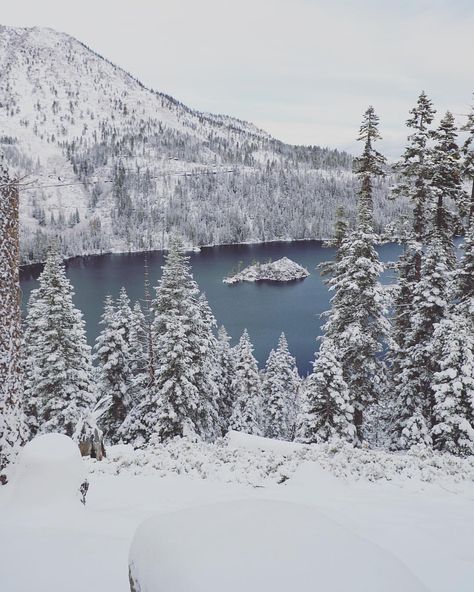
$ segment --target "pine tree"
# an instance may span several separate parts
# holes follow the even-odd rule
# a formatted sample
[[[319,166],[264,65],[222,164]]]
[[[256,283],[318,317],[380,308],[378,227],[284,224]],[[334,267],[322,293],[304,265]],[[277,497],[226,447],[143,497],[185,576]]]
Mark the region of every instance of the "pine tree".
[[[437,232],[445,243],[448,251],[453,251],[450,257],[452,269],[455,265],[455,260],[452,241],[457,221],[453,213],[447,207],[446,200],[450,199],[458,208],[462,212],[466,197],[462,185],[461,152],[457,142],[457,129],[453,115],[448,111],[443,118],[434,134],[435,143],[431,151],[429,162],[432,171],[430,182],[430,192],[432,196],[431,213],[433,224],[433,231]]]
[[[360,179],[360,189],[358,193],[358,224],[355,230],[347,234],[340,247],[337,258],[331,268],[332,275],[328,282],[329,287],[334,293],[331,303],[331,310],[325,315],[329,318],[323,327],[327,339],[338,346],[337,356],[343,366],[343,377],[348,386],[354,411],[354,421],[359,441],[364,439],[364,411],[371,405],[375,404],[382,394],[385,382],[385,366],[380,356],[389,333],[389,324],[385,316],[385,293],[378,280],[383,268],[374,245],[377,238],[373,230],[372,196],[373,178],[383,176],[385,159],[372,145],[380,136],[377,128],[379,120],[370,106],[365,114],[359,137],[364,143],[363,155],[355,161],[356,173]]]
[[[129,344],[127,340],[129,328],[125,331],[121,315],[123,311],[115,305],[111,296],[107,296],[104,303],[104,311],[100,322],[102,329],[96,340],[95,347],[95,359],[98,365],[97,372],[98,392],[101,400],[107,401],[107,410],[102,414],[101,425],[106,439],[113,444],[121,440],[121,426],[130,410],[131,406],[132,376],[130,364]],[[123,298],[121,306],[126,302]]]
[[[461,129],[462,131],[467,132],[467,137],[463,145],[462,150],[463,161],[462,164],[462,171],[463,178],[467,180],[471,185],[470,196],[466,197],[466,201],[464,211],[468,219],[467,226],[470,227],[474,222],[474,105],[473,105],[467,119],[467,121]]]
[[[461,303],[461,307],[466,322],[471,324],[474,323],[474,219],[470,225],[466,233],[462,247],[464,253],[459,266],[456,280],[456,295],[459,299]]]
[[[62,260],[57,250],[53,248],[49,251],[44,269],[39,279],[39,287],[31,293],[25,326],[26,376],[25,399],[31,402],[37,416],[27,418],[33,433],[37,431],[41,433],[58,432],[73,436],[79,419],[90,411],[96,400],[96,395],[92,377],[91,350],[86,341],[85,325],[81,313],[73,304],[73,289],[66,275]]]
[[[402,239],[403,251],[397,266],[398,280],[394,301],[393,330],[392,336],[396,349],[390,356],[392,365],[392,376],[399,376],[399,359],[405,356],[405,338],[410,329],[414,289],[421,275],[422,248],[427,232],[427,208],[431,196],[430,183],[433,173],[430,161],[431,151],[430,142],[433,137],[433,132],[430,127],[436,114],[431,101],[422,90],[415,107],[410,112],[411,117],[406,122],[407,126],[412,132],[408,137],[408,143],[401,160],[395,167],[400,179],[393,191],[395,195],[407,197],[413,204],[413,222],[412,231],[407,231]]]
[[[8,464],[13,461],[20,446],[26,441],[27,433],[23,409],[23,379],[21,369],[21,326],[20,303],[19,264],[19,196],[17,182],[11,180],[2,155],[0,159],[0,484],[6,480],[2,473]]]
[[[434,447],[439,450],[462,456],[474,455],[474,334],[472,324],[466,324],[464,316],[456,311],[449,318],[445,318],[436,326],[432,340],[432,355],[436,361],[437,370],[433,374],[431,387],[434,393],[432,438]]]
[[[136,302],[133,308],[129,336],[129,351],[130,369],[132,377],[131,400],[131,405],[134,406],[140,402],[143,398],[149,385],[149,374],[147,366],[147,342],[148,338],[147,331],[147,322],[139,302]]]
[[[414,132],[408,136],[408,143],[401,160],[395,167],[400,176],[400,180],[394,189],[394,194],[408,197],[413,202],[413,234],[410,238],[417,244],[413,252],[417,254],[414,261],[415,267],[415,278],[419,278],[421,270],[421,245],[426,233],[426,207],[430,198],[430,192],[429,183],[432,176],[432,168],[429,161],[430,155],[430,141],[433,136],[433,132],[430,128],[436,112],[431,101],[423,90],[414,108],[409,111],[411,116],[406,123],[407,127]]]
[[[356,230],[347,236],[340,248],[339,259],[333,267],[332,275],[328,282],[330,290],[334,292],[331,302],[331,310],[325,315],[329,318],[323,327],[326,337],[338,346],[338,357],[343,367],[343,376],[348,385],[354,412],[354,419],[359,439],[363,439],[363,415],[368,406],[376,403],[383,391],[385,380],[385,366],[380,356],[389,332],[389,324],[385,316],[385,293],[378,280],[383,269],[374,246],[375,237],[371,231]]]
[[[263,398],[262,387],[257,362],[253,355],[253,347],[246,329],[242,335],[235,351],[236,363],[233,385],[236,395],[233,411],[230,423],[231,429],[254,435],[263,435],[263,428],[262,405]]]
[[[298,441],[309,444],[326,442],[334,438],[340,438],[351,443],[355,442],[356,432],[354,421],[354,409],[350,402],[350,396],[348,386],[343,377],[343,368],[338,358],[338,348],[328,339],[324,339],[319,352],[313,365],[313,370],[304,383],[302,410],[298,420],[297,437]]]
[[[446,251],[444,242],[438,235],[434,234],[423,260],[421,279],[416,285],[413,300],[413,313],[410,330],[406,338],[404,349],[404,355],[395,384],[395,393],[398,401],[397,408],[397,420],[395,426],[395,446],[406,449],[416,444],[432,445],[430,435],[432,411],[434,403],[434,394],[431,388],[432,376],[436,366],[432,354],[432,338],[434,327],[444,319],[448,312],[452,293],[447,279],[450,271],[450,258]]]
[[[287,407],[287,395],[279,371],[280,363],[276,351],[272,349],[267,360],[263,377],[262,389],[263,391],[264,424],[266,437],[284,440],[289,439],[290,428],[289,421],[289,411]]]
[[[296,366],[296,361],[290,353],[285,335],[282,333],[279,340],[278,349],[270,352],[263,377],[263,387],[265,422],[265,436],[285,440],[292,440],[294,436],[297,416],[299,409],[299,396],[300,380]]]
[[[120,332],[121,332],[126,343],[130,346],[130,334],[133,322],[133,315],[130,304],[130,300],[126,291],[125,287],[122,287],[119,292],[119,296],[116,301],[115,305],[117,314],[117,320]]]
[[[236,395],[233,382],[235,373],[235,360],[234,353],[230,345],[230,338],[226,331],[225,327],[221,326],[218,331],[217,340],[217,361],[220,372],[219,388],[220,392],[219,401],[219,415],[222,434],[225,435],[228,430]]]
[[[211,335],[210,316],[207,302],[199,297],[199,289],[192,275],[188,257],[184,254],[182,243],[179,239],[173,239],[163,267],[163,273],[157,289],[157,297],[153,304],[155,315],[154,328],[154,347],[157,363],[154,382],[148,390],[147,397],[132,410],[126,424],[130,439],[137,445],[147,444],[153,436],[162,441],[186,435],[192,435],[211,440],[216,436],[218,419],[217,410],[219,392],[215,380],[215,350]]]
[[[382,139],[378,130],[379,119],[373,107],[370,105],[364,114],[359,133],[358,140],[364,143],[364,148],[361,156],[354,159],[354,171],[359,179],[360,185],[358,193],[358,200],[359,228],[364,229],[373,227],[373,182],[376,177],[385,177],[385,169],[386,161],[383,155],[375,149],[373,145],[377,140]]]

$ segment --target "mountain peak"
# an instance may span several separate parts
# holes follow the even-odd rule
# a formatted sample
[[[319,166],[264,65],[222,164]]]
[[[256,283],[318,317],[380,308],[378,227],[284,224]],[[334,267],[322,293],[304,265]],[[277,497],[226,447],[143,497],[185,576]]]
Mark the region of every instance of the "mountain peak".
[[[266,236],[265,224],[255,221],[255,209],[264,214],[266,200],[275,200],[279,190],[272,178],[282,174],[295,181],[295,187],[285,192],[288,214],[294,211],[294,199],[301,199],[301,181],[308,186],[308,193],[314,195],[315,187],[336,174],[327,170],[347,169],[351,163],[349,155],[321,148],[288,146],[252,124],[229,116],[203,113],[188,107],[168,95],[148,89],[131,75],[68,34],[42,27],[20,28],[1,26],[0,31],[0,61],[2,72],[0,83],[0,148],[20,176],[28,175],[35,182],[22,192],[21,213],[24,258],[40,259],[51,234],[64,235],[67,255],[100,250],[133,250],[165,246],[170,232],[179,231],[190,245],[260,239]],[[269,238],[315,234],[313,224],[306,220],[298,231],[285,229],[271,230]],[[130,222],[138,226],[130,236]],[[240,202],[234,215],[229,210]]]

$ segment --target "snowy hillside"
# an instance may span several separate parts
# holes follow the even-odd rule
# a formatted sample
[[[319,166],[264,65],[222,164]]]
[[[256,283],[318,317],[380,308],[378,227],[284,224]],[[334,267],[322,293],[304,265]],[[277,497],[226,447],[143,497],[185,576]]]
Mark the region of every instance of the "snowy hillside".
[[[315,147],[297,147],[284,144],[253,125],[227,116],[201,113],[190,109],[167,95],[149,90],[133,77],[68,35],[44,28],[23,29],[0,27],[0,149],[20,176],[26,176],[21,196],[22,248],[24,261],[41,259],[50,234],[65,236],[66,251],[69,255],[108,250],[138,250],[165,246],[172,231],[179,231],[190,245],[296,238],[319,238],[331,233],[335,204],[342,204],[351,212],[354,207],[354,179],[350,172],[351,158],[346,153]],[[376,199],[376,217],[379,228],[399,205],[385,204],[382,213],[380,199]],[[384,186],[378,188],[379,198],[384,192]]]

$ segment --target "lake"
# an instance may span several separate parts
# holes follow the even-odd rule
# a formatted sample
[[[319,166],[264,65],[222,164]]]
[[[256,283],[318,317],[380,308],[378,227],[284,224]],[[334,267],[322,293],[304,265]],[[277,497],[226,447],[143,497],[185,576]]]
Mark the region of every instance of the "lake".
[[[252,245],[233,245],[202,248],[200,253],[189,253],[194,276],[207,297],[219,324],[224,324],[235,345],[244,329],[248,329],[260,367],[264,364],[271,349],[276,346],[280,333],[285,331],[291,351],[296,358],[300,372],[304,375],[310,371],[314,353],[318,345],[316,339],[321,333],[319,315],[329,308],[330,295],[317,268],[319,263],[331,259],[334,255],[333,249],[323,247],[321,241],[299,241],[295,242],[276,242]],[[75,258],[66,262],[67,274],[75,289],[74,303],[84,312],[89,343],[93,344],[100,329],[99,323],[104,299],[109,293],[115,298],[124,285],[132,301],[143,298],[143,275],[144,253],[133,254],[111,254]],[[284,256],[289,258],[309,269],[311,275],[303,281],[284,283],[241,283],[229,285],[223,283],[222,279],[241,262],[246,266],[257,260],[263,263],[269,259],[275,260]],[[37,287],[37,279],[42,266],[29,266],[20,272],[24,311],[31,290]],[[161,274],[163,252],[150,252],[148,256],[150,278],[154,287]],[[378,248],[382,261],[395,261],[400,252],[400,246],[386,243]],[[389,282],[394,272],[385,272],[383,282]]]

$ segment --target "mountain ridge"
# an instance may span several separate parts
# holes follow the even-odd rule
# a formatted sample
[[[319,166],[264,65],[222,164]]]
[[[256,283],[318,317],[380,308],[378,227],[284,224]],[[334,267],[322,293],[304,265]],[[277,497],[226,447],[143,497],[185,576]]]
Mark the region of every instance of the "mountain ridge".
[[[293,146],[281,142],[253,124],[230,116],[196,111],[163,92],[150,89],[132,75],[69,34],[42,27],[18,28],[0,26],[0,147],[14,171],[35,181],[22,191],[20,207],[23,263],[41,260],[53,235],[59,237],[65,256],[112,251],[133,251],[166,247],[170,234],[180,233],[188,246],[255,241],[320,238],[331,233],[335,204],[345,205],[349,216],[354,207],[355,179],[350,171],[351,155],[319,146]],[[67,187],[51,186],[58,179],[71,181]]]

